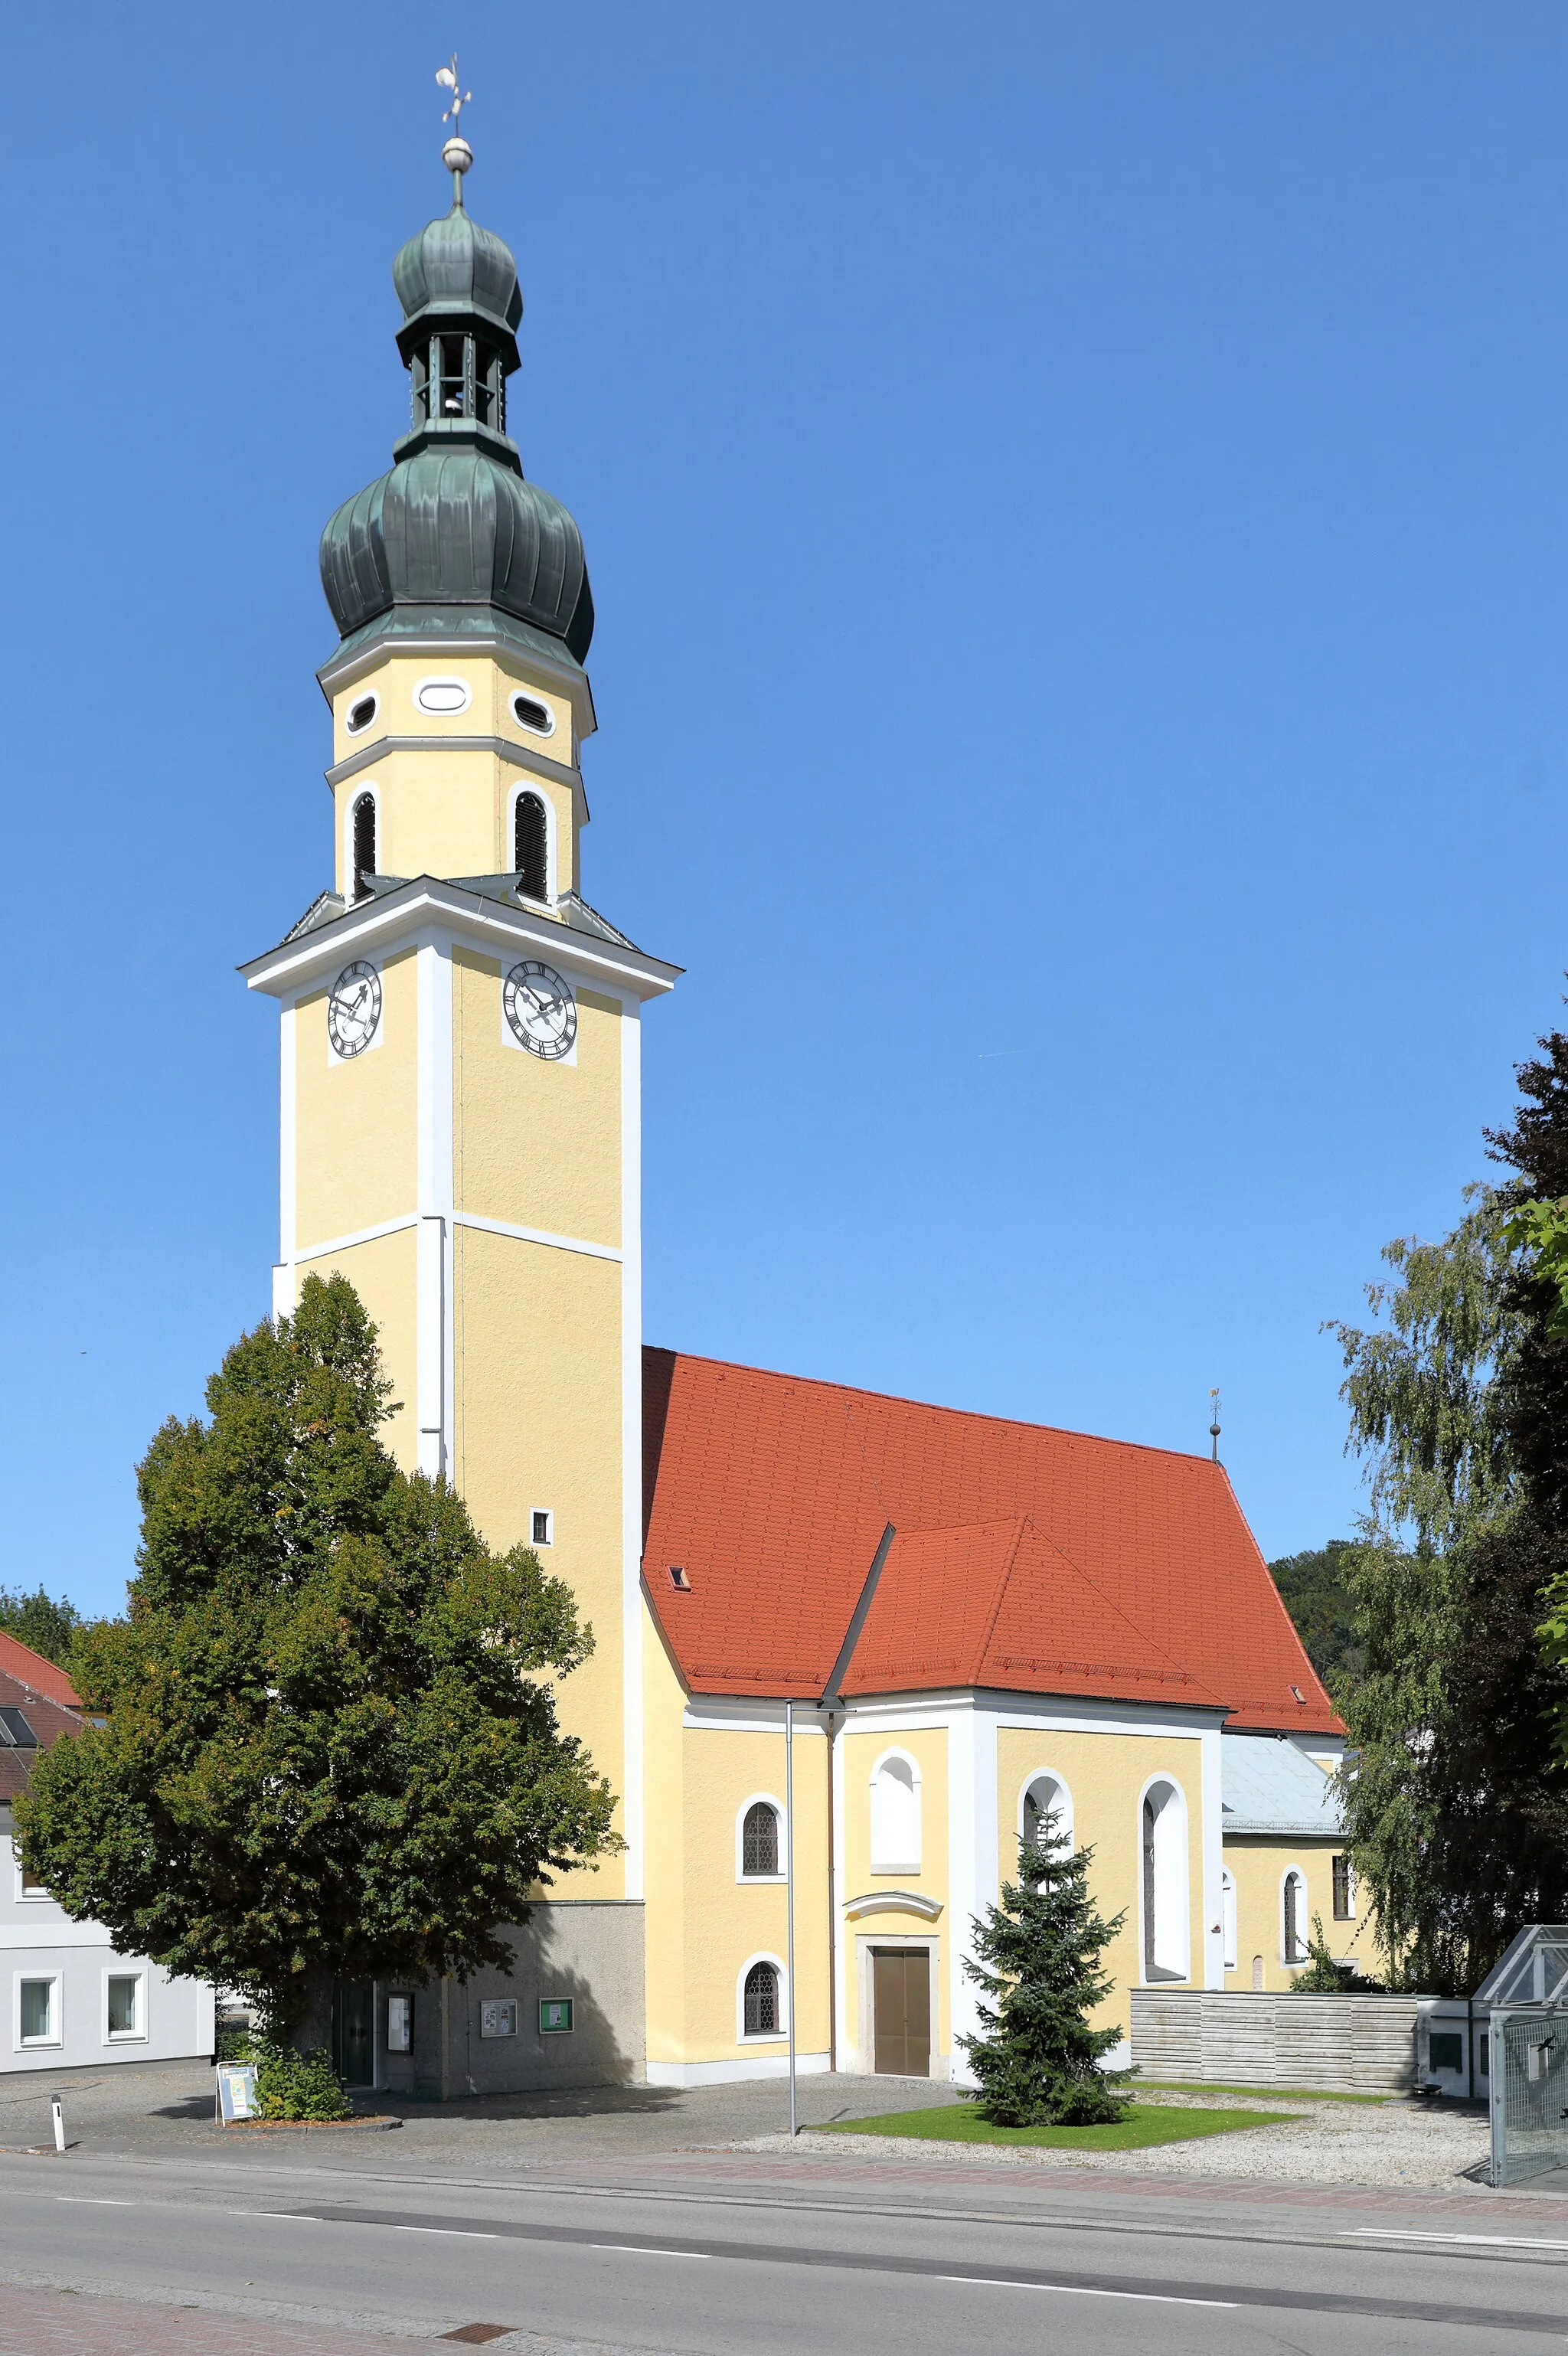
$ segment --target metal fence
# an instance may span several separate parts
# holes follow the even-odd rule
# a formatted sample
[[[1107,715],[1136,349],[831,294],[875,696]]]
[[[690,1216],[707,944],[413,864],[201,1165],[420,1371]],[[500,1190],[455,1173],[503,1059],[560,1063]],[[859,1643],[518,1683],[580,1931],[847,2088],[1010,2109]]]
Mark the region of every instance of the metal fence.
[[[1545,2003],[1494,2007],[1490,2014],[1490,2072],[1491,2182],[1497,2187],[1520,2182],[1568,2166],[1568,2006]]]

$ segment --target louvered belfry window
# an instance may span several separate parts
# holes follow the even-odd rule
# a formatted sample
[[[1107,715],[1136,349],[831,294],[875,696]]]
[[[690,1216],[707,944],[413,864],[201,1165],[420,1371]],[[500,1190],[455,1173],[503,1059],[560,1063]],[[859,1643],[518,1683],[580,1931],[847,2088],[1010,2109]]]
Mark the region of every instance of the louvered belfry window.
[[[542,901],[548,898],[548,818],[542,797],[527,791],[517,797],[515,816],[514,866],[518,877],[517,889],[527,897]]]
[[[776,1966],[766,1961],[752,1965],[746,1976],[743,1993],[744,2029],[747,2036],[776,2033],[779,2026],[779,1976]]]
[[[352,822],[353,842],[353,898],[357,901],[368,896],[368,887],[367,878],[377,872],[377,816],[375,798],[367,792],[359,797],[354,806]]]
[[[745,1875],[772,1876],[779,1872],[779,1825],[776,1810],[767,1802],[756,1802],[748,1808],[742,1825],[742,1870]]]

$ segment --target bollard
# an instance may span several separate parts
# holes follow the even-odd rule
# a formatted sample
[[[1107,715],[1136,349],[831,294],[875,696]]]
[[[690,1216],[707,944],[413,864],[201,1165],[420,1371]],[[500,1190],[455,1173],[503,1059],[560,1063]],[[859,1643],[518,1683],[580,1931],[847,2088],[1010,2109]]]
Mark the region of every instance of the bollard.
[[[57,2094],[51,2097],[51,2108],[55,2152],[63,2155],[66,2149],[66,2137],[63,2110],[63,2095]]]

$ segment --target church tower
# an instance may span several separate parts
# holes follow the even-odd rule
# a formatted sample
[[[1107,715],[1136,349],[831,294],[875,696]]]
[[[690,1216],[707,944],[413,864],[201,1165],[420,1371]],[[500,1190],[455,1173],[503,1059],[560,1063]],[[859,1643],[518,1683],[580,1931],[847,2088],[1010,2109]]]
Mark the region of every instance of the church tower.
[[[559,1885],[553,1895],[611,1902],[642,1898],[640,1013],[644,1001],[670,989],[677,970],[641,952],[583,897],[580,844],[588,818],[580,753],[595,723],[585,659],[594,619],[581,533],[560,503],[526,478],[506,415],[523,306],[513,253],[464,209],[467,142],[447,145],[453,205],[406,243],[392,264],[412,413],[389,470],[338,509],[322,534],[321,575],[340,642],[317,676],[332,714],[331,882],[280,946],[242,969],[250,986],[277,999],[282,1015],[282,1212],[274,1308],[286,1313],[308,1272],[347,1276],[376,1322],[400,1412],[386,1432],[404,1466],[452,1480],[492,1547],[529,1544],[573,1590],[597,1650],[561,1689],[561,1714],[620,1796],[624,1854]],[[629,1920],[605,1935],[640,1978],[642,1931]]]

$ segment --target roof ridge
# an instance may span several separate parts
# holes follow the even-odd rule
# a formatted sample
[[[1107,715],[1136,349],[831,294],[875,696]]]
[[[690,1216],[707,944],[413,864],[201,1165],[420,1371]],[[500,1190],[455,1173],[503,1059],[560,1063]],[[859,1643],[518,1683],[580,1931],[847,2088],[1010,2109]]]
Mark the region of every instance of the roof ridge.
[[[983,1422],[1030,1433],[1046,1432],[1087,1442],[1095,1447],[1136,1451],[1208,1468],[1213,1460],[1200,1453],[1165,1447],[1156,1443],[1128,1440],[980,1409],[961,1408],[894,1392],[883,1392],[834,1379],[733,1361],[646,1342],[643,1347],[678,1361],[762,1376],[769,1380],[805,1385],[844,1397],[917,1408],[933,1415],[970,1422]],[[1224,1467],[1216,1468],[1223,1477]]]
[[[1026,1511],[1014,1517],[1014,1533],[997,1581],[988,1619],[974,1657],[976,1679],[985,1662],[1003,1602],[1008,1593],[1025,1528],[1032,1526],[1032,1516]],[[975,1525],[976,1528],[989,1525]]]
[[[1229,1709],[1234,1707],[1203,1679],[1198,1677],[1144,1627],[1047,1533],[1038,1532],[1040,1542],[1099,1598],[1103,1604],[1176,1672],[1210,1697],[1218,1706]]]

